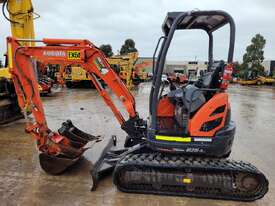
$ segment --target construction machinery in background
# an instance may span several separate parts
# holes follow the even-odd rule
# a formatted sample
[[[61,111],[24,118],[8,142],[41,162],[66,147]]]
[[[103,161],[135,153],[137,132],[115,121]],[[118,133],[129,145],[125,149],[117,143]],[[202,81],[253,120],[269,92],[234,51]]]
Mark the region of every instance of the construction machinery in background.
[[[35,35],[34,30],[34,19],[41,17],[34,11],[33,6],[31,0],[17,1],[19,0],[0,0],[0,3],[2,3],[2,13],[5,19],[10,22],[11,32],[12,36],[16,38],[33,39]],[[20,111],[17,101],[16,95],[7,64],[5,62],[5,67],[0,69],[0,125],[22,118],[23,116]],[[46,95],[51,93],[54,81],[46,75],[45,70],[46,65],[39,65],[34,62],[35,67],[39,84],[39,90],[41,95]],[[21,42],[22,46],[33,46],[36,44],[33,42]],[[11,54],[5,54],[6,57]],[[6,11],[8,14],[7,16]]]
[[[270,77],[258,76],[256,78],[250,79],[246,79],[248,80],[243,79],[237,80],[237,84],[238,83],[242,85],[259,85],[257,86],[264,85],[271,85],[275,83],[275,79]]]
[[[11,75],[7,67],[2,67],[4,68],[0,68],[0,125],[3,124],[22,118],[24,117],[21,113],[20,107],[18,106],[16,94],[15,89],[13,85],[13,83],[11,79]]]
[[[65,69],[63,75],[64,80],[67,87],[68,88],[78,87],[81,86],[88,87],[92,85],[91,82],[90,78],[89,78],[88,74],[82,67],[75,65],[74,66],[68,65]]]
[[[119,75],[119,76],[125,84],[126,85],[128,89],[132,89],[134,85],[133,85],[135,77],[135,64],[138,58],[138,52],[132,52],[125,55],[115,55],[111,57],[107,58],[108,63],[110,64],[114,71],[116,71]]]
[[[188,81],[188,79],[185,74],[181,73],[174,73],[176,72],[168,74],[168,80],[169,80],[175,83],[182,84],[187,83]]]
[[[36,14],[34,14],[31,0],[20,1],[12,0],[0,0],[0,3],[2,3],[2,13],[6,20],[10,21],[11,32],[13,37],[19,38],[34,39],[34,30],[33,19],[36,18]],[[0,124],[4,124],[21,118],[23,117],[17,102],[17,99],[12,80],[9,72],[9,68],[7,68],[7,61],[4,68],[0,68]],[[22,46],[34,46],[34,42],[21,42]],[[8,15],[4,12],[7,11]],[[12,54],[7,54],[6,56]]]
[[[126,85],[128,89],[132,89],[134,85],[136,85],[147,80],[148,78],[147,72],[142,71],[142,66],[145,66],[142,64],[135,65],[138,59],[138,52],[132,52],[125,55],[115,55],[106,59],[113,69],[116,72]],[[91,85],[91,81],[88,74],[84,69],[79,66],[68,66],[65,70],[64,76],[65,82],[68,88],[70,88],[80,86],[87,86]]]
[[[148,72],[147,70],[146,72],[146,68],[152,68],[152,61],[150,60],[145,60],[141,62],[138,62],[138,59],[135,64],[133,76],[133,81],[134,85],[138,85],[139,83],[144,82],[151,80],[151,78]]]
[[[233,69],[233,58],[235,39],[235,25],[231,16],[223,11],[191,11],[187,12],[168,12],[162,27],[164,35],[159,39],[153,60],[158,50],[158,55],[153,68],[153,77],[151,90],[149,98],[149,121],[144,121],[137,113],[135,100],[130,91],[112,68],[103,54],[97,47],[87,40],[45,39],[38,41],[41,45],[33,47],[21,47],[19,39],[7,38],[7,42],[9,53],[9,66],[21,109],[25,112],[30,109],[35,119],[27,121],[26,131],[32,134],[37,143],[41,168],[51,174],[59,174],[75,163],[89,147],[89,143],[99,141],[97,136],[87,134],[74,126],[71,121],[64,122],[57,133],[48,128],[38,89],[38,84],[31,63],[32,58],[45,64],[54,62],[66,65],[78,65],[85,70],[106,104],[110,107],[122,128],[127,134],[123,149],[113,148],[116,142],[116,137],[111,138],[100,157],[95,163],[91,172],[93,179],[93,189],[95,189],[101,174],[108,169],[113,170],[113,180],[118,189],[125,192],[212,198],[242,201],[252,201],[263,197],[268,192],[268,181],[263,173],[250,163],[225,159],[230,155],[235,133],[235,124],[231,119],[231,109],[228,95],[226,91]],[[170,82],[170,91],[161,83],[167,53],[175,31],[188,29],[193,30],[201,29],[207,32],[209,39],[208,69],[206,73],[197,81],[184,87],[177,87]],[[213,62],[213,32],[226,25],[229,25],[230,37],[227,61]],[[115,95],[125,108],[129,115],[126,119],[117,108],[106,89],[100,84],[100,78]],[[161,42],[159,52],[158,47]]]

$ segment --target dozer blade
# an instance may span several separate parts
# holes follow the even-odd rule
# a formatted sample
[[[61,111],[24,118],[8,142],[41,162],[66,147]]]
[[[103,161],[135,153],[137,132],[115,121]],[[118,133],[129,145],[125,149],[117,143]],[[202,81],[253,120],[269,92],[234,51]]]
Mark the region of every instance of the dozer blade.
[[[264,175],[255,167],[248,163],[224,159],[217,159],[194,157],[184,157],[181,155],[166,155],[159,153],[145,153],[141,154],[129,154],[119,161],[116,166],[113,177],[113,181],[117,185],[118,189],[124,192],[167,195],[186,196],[204,198],[221,199],[241,201],[253,201],[263,197],[268,192],[268,181]]]
[[[59,134],[67,138],[70,142],[71,147],[59,146],[62,148],[63,154],[56,155],[50,155],[46,153],[40,152],[39,157],[41,168],[46,172],[53,175],[57,175],[62,173],[66,171],[70,167],[76,163],[81,157],[84,152],[91,147],[93,143],[101,141],[100,136],[94,136],[86,133],[74,126],[70,120],[65,121],[67,122],[63,122],[61,128],[58,130]]]

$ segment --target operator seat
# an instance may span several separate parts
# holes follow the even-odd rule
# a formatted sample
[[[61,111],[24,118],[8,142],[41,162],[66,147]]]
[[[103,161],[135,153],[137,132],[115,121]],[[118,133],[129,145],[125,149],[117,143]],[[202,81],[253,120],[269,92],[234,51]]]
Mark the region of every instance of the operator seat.
[[[212,97],[215,92],[211,91],[203,91],[199,90],[200,88],[205,89],[217,89],[220,87],[221,81],[221,76],[223,72],[225,64],[224,61],[219,61],[214,63],[213,62],[212,66],[208,68],[208,72],[207,72],[201,76],[199,80],[193,85],[191,84],[185,87],[184,90],[183,102],[187,109],[190,109],[191,114],[192,113],[199,109],[204,103]]]
[[[222,75],[224,70],[225,62],[221,60],[212,64],[212,66],[208,68],[208,72],[207,72],[202,76],[200,78],[195,84],[196,87],[204,89],[218,89],[220,88],[221,80]],[[205,90],[204,95],[207,101],[208,100],[213,97],[213,96],[215,93],[215,91],[206,91]]]
[[[195,84],[196,86],[200,88],[217,89],[219,88],[221,83],[221,79],[220,78],[223,72],[225,64],[224,61],[219,61],[214,63],[213,63],[211,67],[208,68],[208,72],[207,72],[202,76],[200,78]]]
[[[225,65],[224,61],[220,61],[214,63],[209,69],[208,67],[208,72],[202,75],[198,81],[194,84],[190,84],[185,87],[173,90],[168,93],[168,97],[171,103],[175,105],[175,116],[176,122],[180,125],[184,125],[183,122],[189,112],[192,117],[200,107],[204,105],[208,100],[212,98],[216,91],[206,91],[202,89],[219,89],[221,82],[221,76]]]

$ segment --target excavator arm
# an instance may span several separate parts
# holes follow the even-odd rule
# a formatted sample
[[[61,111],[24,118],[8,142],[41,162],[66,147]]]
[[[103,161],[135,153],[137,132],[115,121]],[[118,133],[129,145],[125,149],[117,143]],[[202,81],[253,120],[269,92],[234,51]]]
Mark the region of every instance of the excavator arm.
[[[135,100],[131,93],[117,75],[111,68],[102,52],[97,47],[87,40],[44,39],[40,41],[36,41],[43,45],[41,46],[21,46],[22,42],[34,40],[16,39],[8,36],[7,41],[9,67],[15,87],[20,107],[24,113],[27,120],[28,118],[26,114],[29,110],[33,115],[35,120],[27,122],[26,131],[32,134],[37,141],[38,148],[41,152],[50,156],[63,157],[71,159],[79,158],[85,150],[85,145],[87,141],[81,144],[74,139],[73,140],[56,132],[51,131],[47,125],[42,102],[40,98],[35,70],[33,66],[33,60],[46,64],[62,64],[63,68],[68,65],[77,64],[87,71],[93,83],[105,102],[111,109],[123,129],[131,136],[138,138],[143,137],[146,130],[144,121],[139,118],[135,108]],[[107,91],[101,84],[99,78],[105,83],[122,103],[129,115],[129,119],[126,121],[112,100]]]

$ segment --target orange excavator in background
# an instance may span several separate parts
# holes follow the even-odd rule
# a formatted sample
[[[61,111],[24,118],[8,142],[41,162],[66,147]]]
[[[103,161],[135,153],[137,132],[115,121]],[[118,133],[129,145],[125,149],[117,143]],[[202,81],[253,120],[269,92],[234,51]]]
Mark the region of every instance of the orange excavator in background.
[[[101,141],[98,137],[85,133],[74,126],[71,121],[64,122],[57,133],[48,128],[42,103],[39,94],[38,85],[31,61],[33,59],[46,64],[80,65],[88,74],[100,95],[113,112],[122,129],[128,134],[123,149],[114,149],[116,142],[116,137],[111,138],[91,172],[93,180],[93,189],[95,189],[99,178],[107,170],[113,170],[113,180],[118,189],[125,192],[144,193],[167,195],[178,195],[196,197],[226,199],[242,201],[252,201],[263,197],[268,190],[268,181],[263,173],[254,166],[248,163],[226,159],[230,154],[235,132],[235,125],[230,116],[231,109],[227,92],[228,83],[231,78],[235,38],[235,25],[231,16],[223,11],[191,11],[189,12],[169,12],[162,26],[164,36],[159,39],[158,45],[162,42],[156,62],[154,61],[152,86],[149,101],[149,121],[147,122],[140,118],[136,110],[135,99],[119,77],[112,69],[103,53],[93,44],[87,40],[45,39],[36,42],[43,45],[37,46],[21,46],[20,42],[34,40],[7,38],[7,44],[10,70],[18,98],[19,104],[24,113],[30,110],[34,116],[34,120],[30,120],[26,114],[25,117],[28,121],[26,131],[32,134],[37,141],[41,168],[51,174],[59,174],[75,163],[88,148],[89,142]],[[201,29],[207,32],[209,39],[209,63],[208,71],[196,82],[185,87],[178,87],[171,85],[167,94],[161,81],[167,53],[175,30]],[[230,25],[230,37],[227,64],[223,60],[213,64],[213,32],[225,25]],[[124,118],[110,97],[106,89],[102,87],[99,79],[103,81],[121,102],[129,115],[128,119]],[[157,46],[154,57],[157,52]]]
[[[188,79],[185,74],[180,73],[176,73],[175,72],[168,74],[168,80],[176,83],[183,84],[188,82]]]
[[[136,63],[135,65],[135,68],[133,74],[133,78],[134,84],[139,84],[141,82],[145,82],[150,80],[150,77],[148,72],[146,71],[145,70],[146,67],[152,67],[152,62],[147,60],[146,62],[146,60],[140,63]]]

